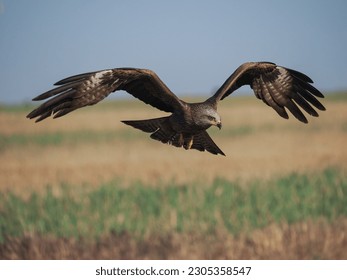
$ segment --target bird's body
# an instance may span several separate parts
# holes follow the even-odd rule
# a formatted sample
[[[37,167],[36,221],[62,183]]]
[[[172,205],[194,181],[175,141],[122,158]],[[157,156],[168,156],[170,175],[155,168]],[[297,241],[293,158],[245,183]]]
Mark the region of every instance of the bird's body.
[[[257,97],[273,108],[282,118],[288,118],[285,107],[301,122],[307,123],[307,119],[301,111],[298,105],[309,114],[317,118],[318,114],[313,107],[324,110],[324,106],[314,97],[324,97],[318,90],[311,85],[312,81],[309,77],[302,73],[267,62],[249,62],[241,65],[225,82],[212,97],[203,102],[197,103],[188,103],[177,98],[153,71],[145,69],[129,68],[117,68],[82,74],[66,78],[56,83],[57,87],[36,97],[32,100],[40,100],[51,98],[29,114],[27,118],[39,118],[35,121],[40,121],[54,114],[54,118],[62,116],[76,109],[97,103],[106,97],[112,92],[123,89],[145,103],[163,111],[171,113],[169,116],[146,120],[136,120],[122,121],[126,124],[151,134],[151,138],[174,146],[205,151],[215,154],[224,154],[209,136],[206,130],[212,126],[222,127],[221,118],[217,111],[218,102],[226,97],[243,85],[250,85]]]

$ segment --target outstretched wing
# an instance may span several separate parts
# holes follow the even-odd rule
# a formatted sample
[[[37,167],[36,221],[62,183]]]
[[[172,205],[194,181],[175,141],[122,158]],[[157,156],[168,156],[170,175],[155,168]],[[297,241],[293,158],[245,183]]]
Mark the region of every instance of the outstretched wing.
[[[85,106],[94,105],[106,97],[112,92],[119,90],[124,90],[145,103],[164,111],[169,112],[173,112],[177,109],[181,108],[182,103],[159,78],[153,71],[144,69],[128,68],[117,68],[72,76],[55,83],[58,87],[44,93],[34,98],[35,101],[51,98],[26,116],[29,118],[37,118],[36,123],[54,114],[54,118],[60,117],[72,111]]]
[[[223,99],[240,87],[244,85],[250,85],[254,91],[257,98],[263,100],[266,104],[270,106],[282,117],[288,119],[288,115],[285,109],[286,108],[301,122],[308,123],[307,119],[299,108],[300,107],[306,111],[310,115],[317,117],[319,115],[313,107],[315,107],[320,110],[325,110],[325,108],[315,97],[324,97],[321,92],[310,84],[314,82],[304,74],[294,70],[279,66],[273,63],[267,62],[250,62],[243,64],[228,78],[211,99],[211,101],[216,102]]]

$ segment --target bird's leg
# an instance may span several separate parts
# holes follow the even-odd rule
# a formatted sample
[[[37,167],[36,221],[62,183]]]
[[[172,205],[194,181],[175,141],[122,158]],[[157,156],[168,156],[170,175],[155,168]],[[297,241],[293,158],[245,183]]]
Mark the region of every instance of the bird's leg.
[[[189,141],[185,142],[184,147],[186,150],[190,149],[192,147],[193,143],[193,136],[192,136],[188,139],[187,140]]]

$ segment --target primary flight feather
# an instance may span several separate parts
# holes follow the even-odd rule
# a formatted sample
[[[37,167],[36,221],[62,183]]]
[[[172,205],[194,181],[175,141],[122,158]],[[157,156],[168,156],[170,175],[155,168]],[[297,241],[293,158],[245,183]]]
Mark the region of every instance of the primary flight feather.
[[[302,110],[314,117],[318,116],[316,109],[326,110],[316,97],[323,98],[323,94],[312,85],[313,81],[303,73],[268,62],[247,62],[237,68],[212,97],[201,103],[187,103],[178,98],[159,78],[153,71],[145,69],[129,68],[118,68],[86,73],[72,76],[55,83],[57,87],[34,98],[35,101],[49,99],[27,115],[29,119],[36,118],[36,123],[52,115],[56,118],[82,107],[96,104],[113,92],[123,90],[144,102],[158,109],[172,114],[166,117],[144,120],[136,120],[122,121],[126,124],[150,134],[153,139],[187,149],[195,149],[201,151],[207,151],[211,153],[225,155],[209,136],[206,130],[212,126],[222,127],[221,118],[217,111],[218,102],[226,97],[243,85],[248,85],[254,90],[255,96],[274,109],[282,118],[289,118],[286,108],[300,121],[306,123],[308,122]]]

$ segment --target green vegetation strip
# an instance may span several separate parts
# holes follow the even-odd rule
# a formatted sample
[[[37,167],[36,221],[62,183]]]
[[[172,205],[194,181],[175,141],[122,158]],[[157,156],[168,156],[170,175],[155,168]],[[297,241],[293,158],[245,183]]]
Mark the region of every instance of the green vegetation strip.
[[[203,186],[198,184],[186,185],[149,186],[141,183],[135,183],[131,186],[126,188],[118,181],[100,185],[98,189],[91,191],[86,190],[85,186],[61,186],[62,195],[56,196],[48,189],[45,194],[39,194],[33,193],[29,199],[23,199],[11,193],[0,194],[0,242],[4,240],[5,236],[21,236],[25,233],[51,234],[55,236],[96,238],[111,232],[119,233],[126,232],[139,237],[150,234],[163,234],[171,232],[197,232],[211,234],[216,230],[224,230],[233,234],[237,234],[241,232],[249,232],[254,229],[263,227],[271,223],[279,223],[283,222],[292,223],[306,220],[323,219],[331,221],[343,216],[347,217],[347,178],[339,170],[329,169],[317,174],[304,175],[292,174],[276,180],[266,181],[254,181],[246,186],[221,179],[216,179],[211,185]]]
[[[38,145],[43,146],[56,146],[58,145],[95,142],[95,143],[113,141],[118,139],[125,140],[133,139],[138,137],[135,130],[135,132],[131,130],[111,131],[102,131],[98,132],[96,131],[80,130],[82,131],[66,132],[43,133],[37,134],[20,134],[4,135],[0,133],[0,150],[4,150],[6,148],[14,146]]]

